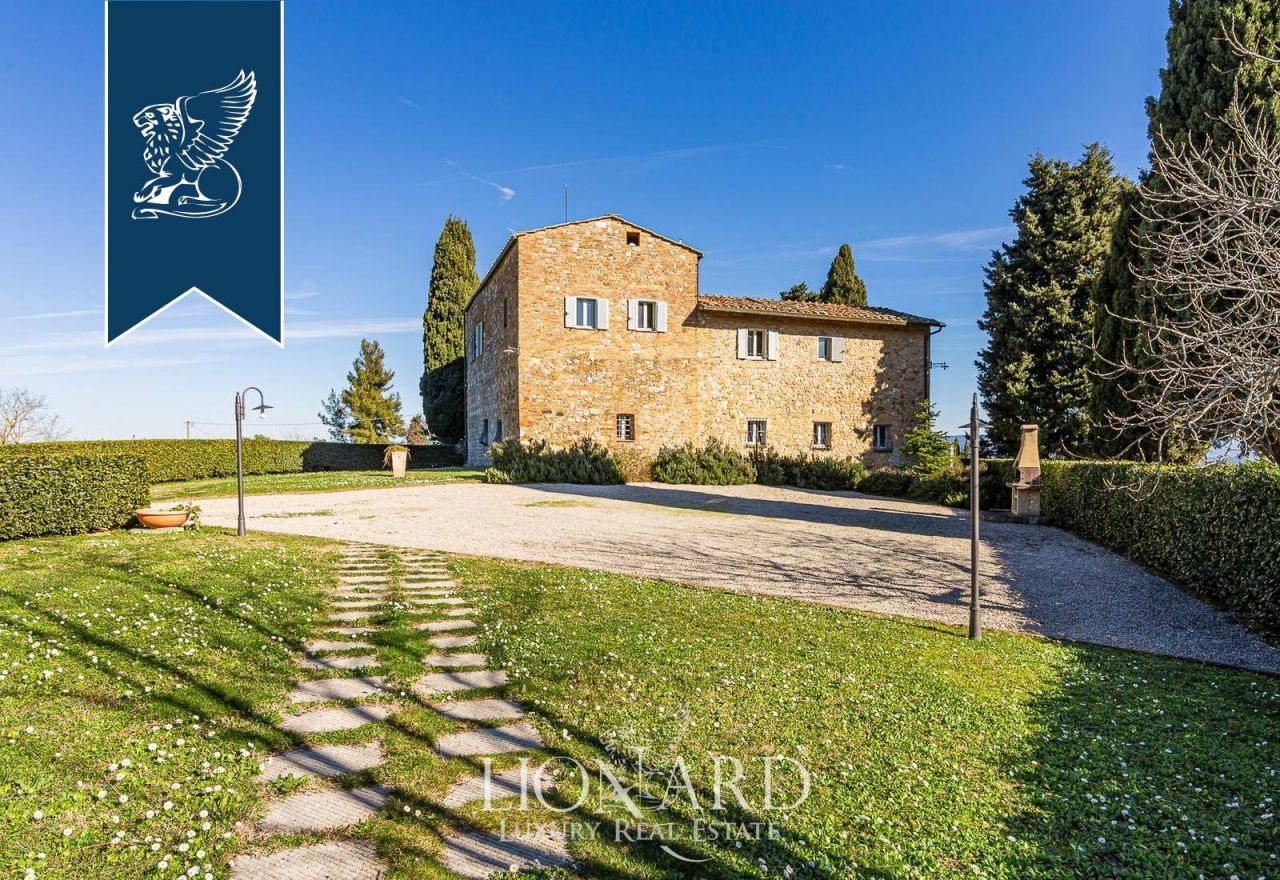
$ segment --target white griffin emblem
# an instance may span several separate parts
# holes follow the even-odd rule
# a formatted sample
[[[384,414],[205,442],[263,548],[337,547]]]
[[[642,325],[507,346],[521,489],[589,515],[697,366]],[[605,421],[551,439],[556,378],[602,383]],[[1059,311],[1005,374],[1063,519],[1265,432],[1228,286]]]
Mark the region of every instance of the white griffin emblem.
[[[255,75],[242,70],[234,80],[220,88],[177,99],[173,102],[148,105],[134,115],[133,121],[146,141],[142,159],[154,175],[134,195],[133,219],[157,219],[160,215],[189,218],[205,218],[217,216],[231,210],[240,198],[242,183],[239,173],[225,156],[250,113],[256,96]]]

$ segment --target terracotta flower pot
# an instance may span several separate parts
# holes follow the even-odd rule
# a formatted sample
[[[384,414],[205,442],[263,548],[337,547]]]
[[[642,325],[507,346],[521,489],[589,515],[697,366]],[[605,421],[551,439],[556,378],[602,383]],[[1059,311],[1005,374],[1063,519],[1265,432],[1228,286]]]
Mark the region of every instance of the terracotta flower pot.
[[[187,523],[190,517],[190,512],[186,510],[172,511],[144,509],[135,511],[135,517],[144,527],[153,529],[182,527]]]
[[[405,476],[407,467],[408,453],[404,451],[393,451],[391,454],[391,460],[393,475],[396,478],[401,478]]]

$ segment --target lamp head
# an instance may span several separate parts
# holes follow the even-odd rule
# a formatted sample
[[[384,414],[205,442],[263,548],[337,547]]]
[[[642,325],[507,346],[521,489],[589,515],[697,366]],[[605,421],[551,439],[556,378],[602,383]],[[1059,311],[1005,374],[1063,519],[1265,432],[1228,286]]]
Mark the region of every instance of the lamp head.
[[[267,410],[272,408],[274,408],[264,403],[259,403],[261,404],[253,408],[254,410],[258,412],[260,418],[265,419]]]

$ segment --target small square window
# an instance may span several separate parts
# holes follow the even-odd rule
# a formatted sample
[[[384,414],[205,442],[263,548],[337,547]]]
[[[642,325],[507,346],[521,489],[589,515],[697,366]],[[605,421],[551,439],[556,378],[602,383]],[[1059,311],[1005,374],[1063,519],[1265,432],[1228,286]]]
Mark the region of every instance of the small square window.
[[[616,439],[620,441],[629,442],[634,441],[635,437],[635,419],[633,414],[618,414],[616,417]]]
[[[594,329],[598,327],[598,304],[596,298],[580,297],[576,301],[576,327]]]
[[[832,337],[819,336],[818,339],[818,360],[832,361],[833,341]]]
[[[747,330],[747,358],[765,358],[767,354],[767,333],[763,330]]]
[[[628,246],[639,246],[640,242],[640,233],[637,231],[626,231],[626,241]]]
[[[767,420],[761,419],[749,419],[747,422],[747,433],[746,442],[748,446],[765,446],[767,442]]]
[[[876,451],[891,451],[892,445],[890,425],[874,425],[873,436],[873,446]]]
[[[831,449],[832,426],[832,422],[813,422],[813,449],[826,450]]]
[[[636,305],[636,329],[643,330],[654,330],[656,327],[656,302],[652,301],[639,301]]]

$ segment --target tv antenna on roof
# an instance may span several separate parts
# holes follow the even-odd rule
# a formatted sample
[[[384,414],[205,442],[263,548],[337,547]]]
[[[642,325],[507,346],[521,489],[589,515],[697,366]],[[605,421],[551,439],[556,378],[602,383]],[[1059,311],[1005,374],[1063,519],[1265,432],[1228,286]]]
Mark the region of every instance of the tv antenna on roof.
[[[568,223],[569,209],[569,188],[567,182],[564,186],[564,221]]]

